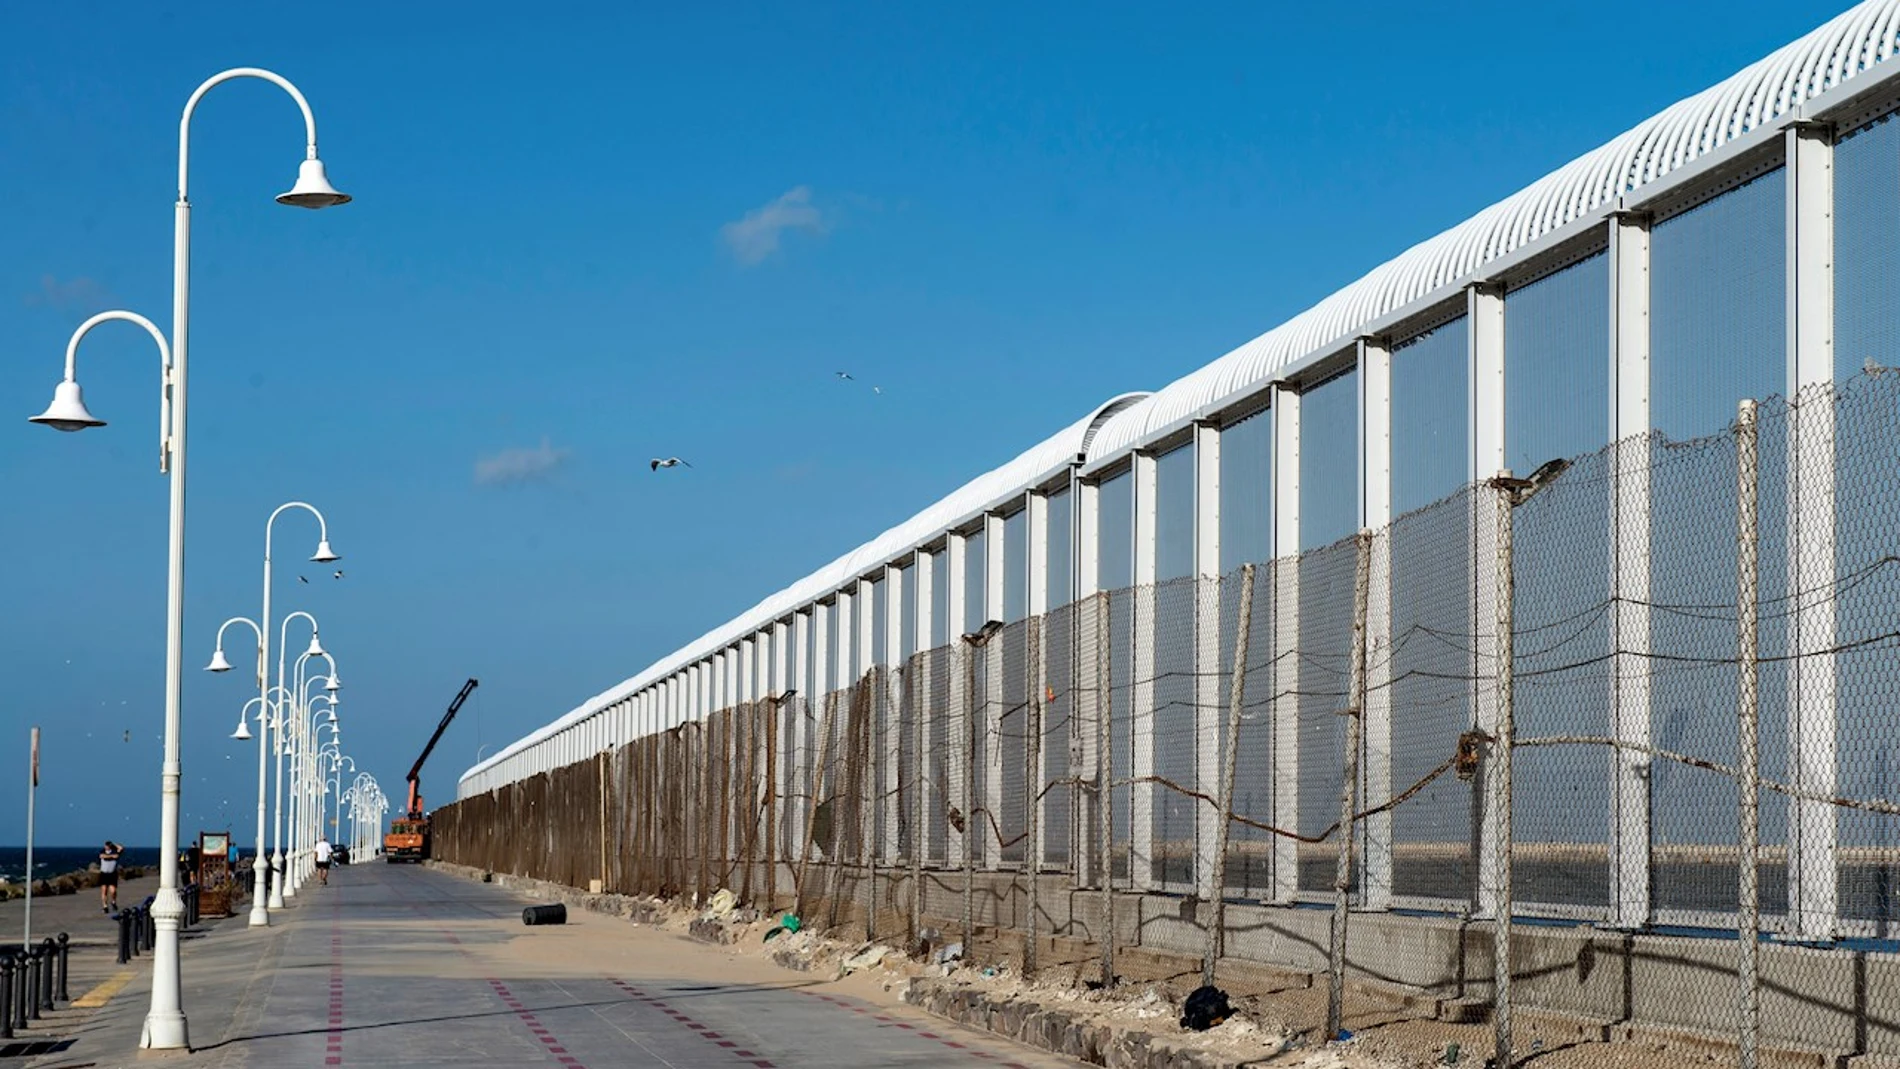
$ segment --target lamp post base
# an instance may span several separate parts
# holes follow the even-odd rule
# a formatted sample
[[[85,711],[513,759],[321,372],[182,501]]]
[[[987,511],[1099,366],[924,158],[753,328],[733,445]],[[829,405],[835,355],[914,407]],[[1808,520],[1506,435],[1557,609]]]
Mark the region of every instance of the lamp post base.
[[[182,1009],[179,940],[183,911],[183,902],[175,886],[160,886],[151,909],[154,933],[151,1006],[142,1029],[140,1044],[143,1049],[173,1050],[188,1049],[187,1021]]]
[[[267,927],[269,923],[269,916],[266,906],[262,901],[257,901],[249,912],[248,927]]]

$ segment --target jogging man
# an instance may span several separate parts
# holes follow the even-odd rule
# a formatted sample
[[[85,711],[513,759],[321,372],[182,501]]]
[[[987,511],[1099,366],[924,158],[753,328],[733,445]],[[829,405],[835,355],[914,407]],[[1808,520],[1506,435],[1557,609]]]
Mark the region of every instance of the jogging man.
[[[332,847],[326,836],[320,836],[314,847],[316,865],[320,885],[327,885],[328,873],[331,866],[332,854]]]
[[[102,909],[102,913],[110,914],[117,905],[117,894],[119,878],[119,866],[122,847],[110,840],[106,840],[99,856],[99,884]]]

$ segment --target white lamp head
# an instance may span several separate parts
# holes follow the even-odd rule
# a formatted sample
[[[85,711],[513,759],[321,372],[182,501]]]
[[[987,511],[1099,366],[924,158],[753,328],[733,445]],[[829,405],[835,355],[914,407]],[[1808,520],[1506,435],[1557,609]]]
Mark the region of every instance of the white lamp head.
[[[217,673],[230,671],[233,667],[227,659],[221,645],[214,651],[213,657],[205,670],[210,672]]]
[[[75,380],[66,379],[57,384],[54,398],[46,410],[38,416],[30,417],[29,421],[49,426],[57,430],[71,432],[106,425],[104,421],[93,416],[84,405],[82,389]]]
[[[313,562],[326,563],[333,562],[341,559],[340,555],[334,552],[327,539],[321,539],[315,554],[310,558]]]
[[[333,724],[337,722],[337,714],[333,705],[328,711],[328,721]]]
[[[312,209],[319,209],[348,203],[352,198],[334,188],[329,181],[321,159],[305,159],[300,165],[298,177],[292,189],[275,197],[282,204]]]
[[[321,647],[318,635],[313,632],[310,644],[306,652],[305,656],[313,658],[326,656],[325,650]]]
[[[324,689],[328,692],[334,694],[342,689],[335,673],[328,675]]]
[[[233,739],[241,741],[247,741],[251,739],[252,735],[248,727],[248,721],[241,715],[236,729],[230,737]]]

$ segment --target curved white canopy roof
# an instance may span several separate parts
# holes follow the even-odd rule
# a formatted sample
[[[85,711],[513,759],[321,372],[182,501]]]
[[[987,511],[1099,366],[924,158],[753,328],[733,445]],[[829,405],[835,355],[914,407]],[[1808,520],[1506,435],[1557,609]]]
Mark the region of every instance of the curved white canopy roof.
[[[1577,220],[1615,208],[1620,199],[1756,129],[1795,117],[1804,103],[1890,59],[1900,38],[1900,0],[1868,0],[1711,88],[1687,98],[1598,149],[1584,155],[1461,224],[1415,246],[1297,316],[1156,392],[1147,402],[1132,407],[1104,427],[1090,450],[1090,463],[1114,458],[1182,424],[1240,400],[1312,357],[1338,351],[1376,321]]]

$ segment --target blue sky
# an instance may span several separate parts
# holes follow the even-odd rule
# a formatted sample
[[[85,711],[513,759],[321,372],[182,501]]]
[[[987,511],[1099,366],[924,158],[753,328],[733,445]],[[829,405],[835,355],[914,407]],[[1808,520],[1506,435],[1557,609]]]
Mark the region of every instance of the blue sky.
[[[72,437],[26,424],[48,399],[70,329],[96,309],[125,306],[168,325],[176,117],[192,87],[225,66],[265,65],[298,82],[316,109],[331,178],[358,202],[318,214],[275,206],[302,155],[297,113],[275,88],[251,81],[218,88],[196,118],[184,832],[232,826],[250,843],[255,751],[227,740],[246,682],[200,672],[220,620],[258,612],[262,521],[278,502],[303,497],[327,512],[346,578],[294,564],[314,548],[313,526],[294,516],[279,525],[277,608],[315,611],[340,665],[346,745],[391,793],[464,677],[483,680],[424,778],[431,803],[446,802],[466,765],[635,671],[1123,390],[1157,387],[1275,324],[1386,259],[1827,19],[1834,3],[1655,3],[1622,29],[1557,6],[1484,2],[1444,7],[1379,2],[1354,5],[508,5],[327,5],[321,18],[251,5],[42,4],[11,11],[0,49],[0,481],[9,504],[0,517],[0,761],[23,765],[27,725],[46,726],[41,841],[154,843],[163,670],[165,483],[154,466],[156,360],[143,334],[120,324],[93,334],[79,357],[89,404],[112,426]],[[22,805],[6,802],[0,842],[19,842]],[[670,454],[694,465],[654,476],[646,460]]]

